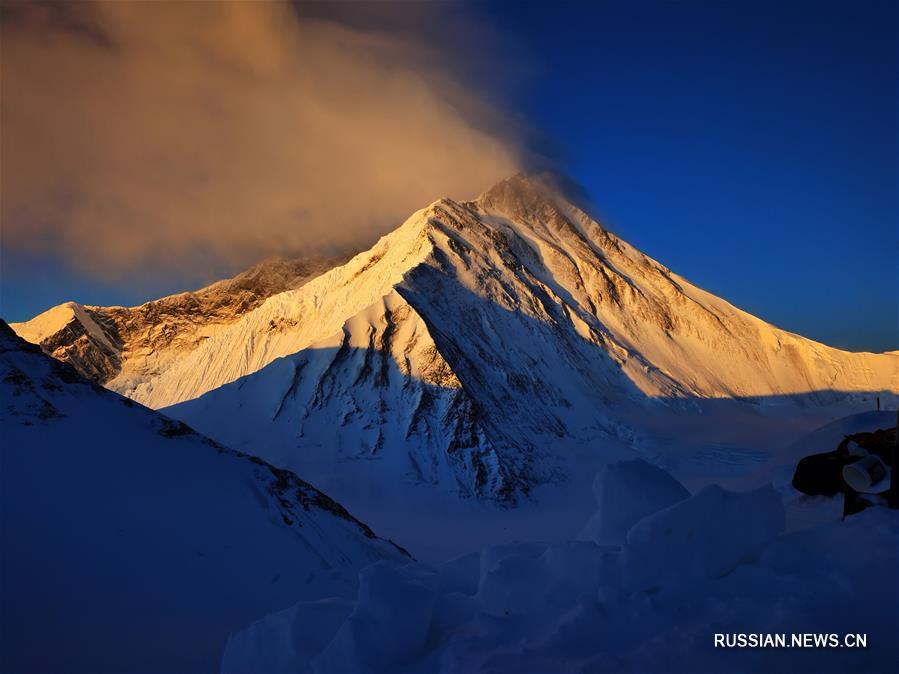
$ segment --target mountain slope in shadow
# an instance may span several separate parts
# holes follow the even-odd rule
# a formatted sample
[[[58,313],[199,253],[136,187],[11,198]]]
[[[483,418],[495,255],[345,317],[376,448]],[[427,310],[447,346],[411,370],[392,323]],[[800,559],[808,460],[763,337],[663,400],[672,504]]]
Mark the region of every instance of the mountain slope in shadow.
[[[3,605],[0,627],[4,671],[210,671],[215,669],[227,634],[262,612],[280,609],[297,594],[314,596],[353,592],[358,568],[381,559],[409,559],[406,552],[374,534],[345,508],[290,472],[219,445],[185,426],[81,378],[71,367],[45,356],[38,347],[24,343],[4,323],[0,324],[0,423],[3,433],[0,496],[4,551],[0,565]]]

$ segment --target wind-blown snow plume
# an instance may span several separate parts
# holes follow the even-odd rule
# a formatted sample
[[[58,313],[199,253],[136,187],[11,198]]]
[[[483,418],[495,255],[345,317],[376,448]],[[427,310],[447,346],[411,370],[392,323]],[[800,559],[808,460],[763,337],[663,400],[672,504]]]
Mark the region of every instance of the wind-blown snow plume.
[[[237,266],[274,253],[329,251],[362,245],[420,205],[442,196],[466,197],[515,168],[513,145],[496,133],[500,117],[452,70],[426,33],[396,32],[299,11],[287,3],[11,3],[3,5],[2,206],[4,248],[55,253],[85,272],[109,277],[144,264],[182,268],[198,257]]]

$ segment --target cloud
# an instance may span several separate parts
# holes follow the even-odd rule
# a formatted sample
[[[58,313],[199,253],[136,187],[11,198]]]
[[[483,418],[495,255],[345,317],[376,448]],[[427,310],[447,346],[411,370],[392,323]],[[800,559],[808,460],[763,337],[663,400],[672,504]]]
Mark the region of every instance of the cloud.
[[[80,271],[107,278],[182,269],[203,258],[236,267],[270,254],[327,252],[363,245],[400,222],[413,211],[442,196],[469,198],[517,169],[520,160],[511,123],[453,68],[446,41],[429,40],[429,30],[456,29],[420,15],[393,33],[379,21],[348,22],[324,12],[305,12],[301,6],[268,2],[149,3],[103,2],[55,4],[5,4],[2,16],[2,88],[0,98],[0,219],[5,250],[60,256]],[[470,48],[463,62],[470,65],[474,48]]]

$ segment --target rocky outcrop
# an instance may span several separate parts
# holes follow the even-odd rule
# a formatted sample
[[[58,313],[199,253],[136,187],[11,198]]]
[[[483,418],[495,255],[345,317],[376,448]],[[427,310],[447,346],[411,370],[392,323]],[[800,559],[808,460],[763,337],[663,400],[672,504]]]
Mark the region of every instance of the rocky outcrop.
[[[217,282],[200,290],[176,294],[133,307],[111,307],[89,306],[68,302],[53,308],[29,321],[12,324],[12,328],[26,340],[40,345],[45,353],[73,366],[81,375],[126,394],[140,382],[158,375],[173,361],[191,352],[210,336],[254,309],[272,295],[299,287],[316,276],[346,261],[347,257],[286,260],[275,258],[262,262],[233,278]]]

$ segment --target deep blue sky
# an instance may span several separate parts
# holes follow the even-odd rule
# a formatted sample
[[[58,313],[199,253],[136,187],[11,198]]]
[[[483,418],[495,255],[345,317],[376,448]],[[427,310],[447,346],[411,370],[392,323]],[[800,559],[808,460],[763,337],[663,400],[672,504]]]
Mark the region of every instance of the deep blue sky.
[[[597,214],[625,239],[694,282],[773,323],[827,343],[856,350],[899,349],[897,310],[897,203],[899,199],[897,108],[897,3],[850,2],[563,3],[552,6],[534,2],[492,10],[494,20],[539,55],[540,73],[521,109],[566,152],[567,171],[589,191]]]
[[[895,2],[722,2],[511,2],[474,4],[474,17],[490,25],[526,64],[527,75],[504,82],[484,63],[484,84],[499,92],[506,107],[542,139],[533,148],[548,154],[589,193],[596,215],[625,239],[699,285],[774,324],[836,346],[858,350],[899,349],[899,302],[896,261],[899,212],[897,53],[897,6]],[[156,294],[184,289],[179,279],[161,279],[151,288],[86,280],[51,259],[4,257],[2,313],[9,320],[21,320],[65,299],[104,304],[140,302]]]

